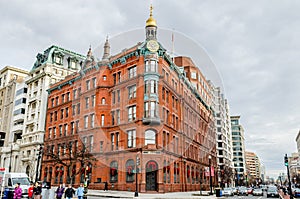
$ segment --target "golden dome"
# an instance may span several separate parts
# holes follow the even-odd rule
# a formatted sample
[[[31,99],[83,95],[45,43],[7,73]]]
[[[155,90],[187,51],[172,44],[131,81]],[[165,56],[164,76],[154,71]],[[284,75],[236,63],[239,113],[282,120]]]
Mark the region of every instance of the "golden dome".
[[[157,26],[156,21],[153,17],[152,14],[153,8],[151,4],[150,9],[150,16],[147,20],[146,23],[146,27],[151,26]]]

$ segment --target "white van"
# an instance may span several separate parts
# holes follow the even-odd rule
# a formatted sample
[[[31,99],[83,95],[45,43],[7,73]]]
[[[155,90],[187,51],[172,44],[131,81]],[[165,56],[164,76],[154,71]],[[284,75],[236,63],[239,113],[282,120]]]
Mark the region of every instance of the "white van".
[[[20,183],[20,186],[22,190],[22,198],[28,198],[28,188],[30,187],[30,183],[28,175],[25,173],[7,173],[5,174],[4,183],[4,187],[7,188],[8,188],[13,191],[17,183]]]

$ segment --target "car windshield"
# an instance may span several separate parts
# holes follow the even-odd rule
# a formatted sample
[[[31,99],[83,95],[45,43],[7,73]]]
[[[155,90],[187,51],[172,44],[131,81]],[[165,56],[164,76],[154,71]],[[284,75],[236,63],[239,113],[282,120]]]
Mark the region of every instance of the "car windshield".
[[[25,185],[29,186],[30,184],[30,182],[28,178],[24,177],[19,177],[21,178],[12,178],[13,184],[21,183],[19,184],[21,185]]]
[[[224,188],[224,191],[231,191],[231,188]]]
[[[271,192],[276,192],[277,190],[278,189],[271,187],[273,188],[269,188],[268,191]]]
[[[262,191],[262,189],[254,189],[254,191]]]

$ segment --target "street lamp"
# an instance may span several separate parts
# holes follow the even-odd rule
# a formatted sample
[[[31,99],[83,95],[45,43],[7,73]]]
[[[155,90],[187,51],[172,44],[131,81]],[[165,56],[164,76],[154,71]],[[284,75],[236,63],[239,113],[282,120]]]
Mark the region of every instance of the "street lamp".
[[[212,192],[212,180],[211,167],[211,157],[212,159],[211,155],[208,156],[209,160],[209,170],[210,184],[210,195],[214,194]]]
[[[84,172],[85,177],[84,186],[84,194],[83,199],[87,199],[88,185],[89,184],[88,181],[88,173],[89,169],[90,169],[88,165],[87,165]]]
[[[136,176],[136,188],[135,192],[134,197],[138,197],[138,175],[139,171],[138,167],[140,164],[140,159],[137,154],[136,159],[136,172],[135,170]]]
[[[290,175],[289,168],[289,164],[287,154],[285,154],[284,161],[285,161],[285,165],[287,169],[288,181],[289,187],[289,191],[290,199],[293,199],[293,196],[291,186]]]
[[[9,168],[9,172],[11,172],[12,159],[12,155],[13,145],[11,142],[10,153],[10,157]]]

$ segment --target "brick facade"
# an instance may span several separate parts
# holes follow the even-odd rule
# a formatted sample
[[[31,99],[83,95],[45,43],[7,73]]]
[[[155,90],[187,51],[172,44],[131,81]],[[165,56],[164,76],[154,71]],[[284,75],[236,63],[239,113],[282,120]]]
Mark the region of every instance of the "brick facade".
[[[72,158],[68,156],[70,150],[84,149],[90,156],[90,162],[81,163],[77,160],[68,171],[74,173],[73,183],[77,185],[86,178],[89,179],[89,188],[104,189],[104,182],[108,182],[111,189],[122,190],[135,190],[135,166],[138,158],[140,163],[139,167],[138,182],[140,192],[149,192],[153,191],[162,192],[185,191],[200,190],[200,185],[204,190],[209,188],[209,178],[205,174],[205,169],[208,165],[208,156],[212,155],[212,165],[216,168],[215,132],[212,111],[210,107],[209,87],[205,86],[202,93],[200,89],[192,86],[191,82],[184,72],[191,68],[199,74],[202,74],[187,57],[180,57],[175,65],[164,49],[159,44],[159,49],[155,51],[146,46],[149,40],[145,41],[114,56],[110,56],[108,60],[95,61],[90,50],[80,72],[66,77],[66,79],[51,86],[49,92],[45,140],[44,146],[45,150],[42,166],[42,180],[49,181],[54,185],[61,183],[70,183],[67,173],[68,167],[61,162],[69,163]],[[60,153],[59,161],[50,155],[51,153],[56,154]],[[156,30],[153,24],[145,29]],[[205,78],[201,85],[207,85]],[[54,127],[57,131],[54,137]]]

